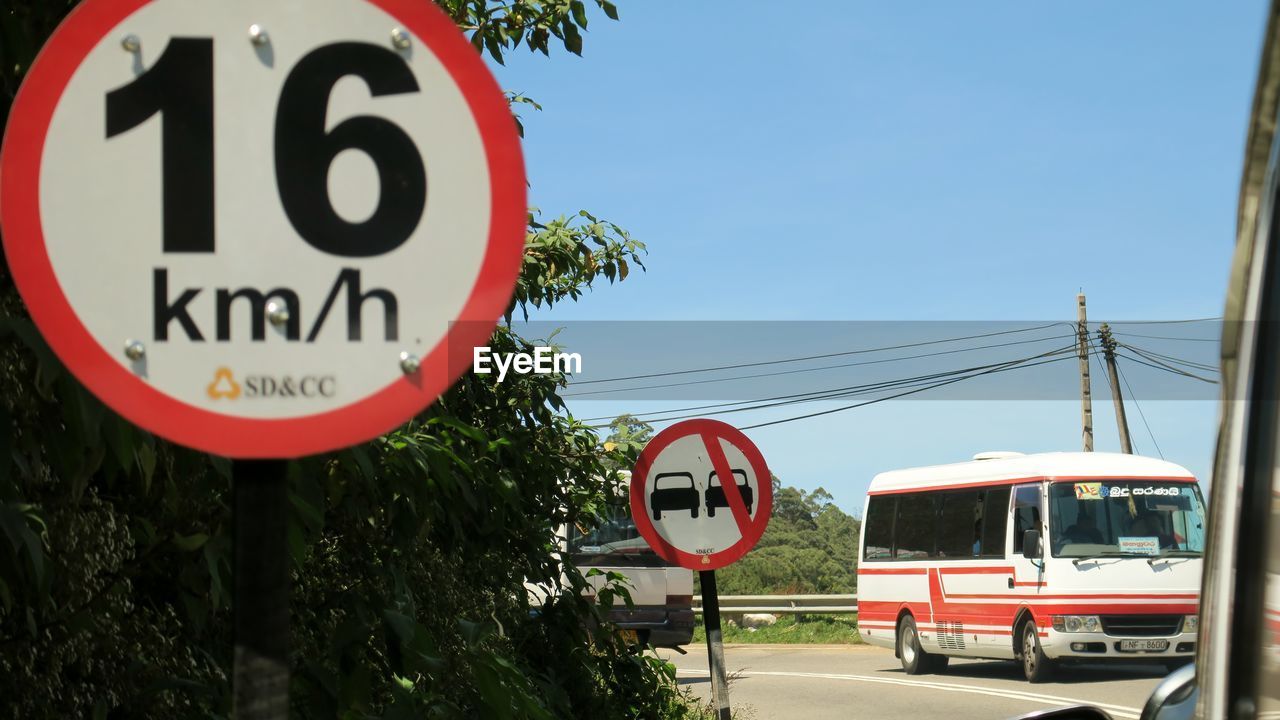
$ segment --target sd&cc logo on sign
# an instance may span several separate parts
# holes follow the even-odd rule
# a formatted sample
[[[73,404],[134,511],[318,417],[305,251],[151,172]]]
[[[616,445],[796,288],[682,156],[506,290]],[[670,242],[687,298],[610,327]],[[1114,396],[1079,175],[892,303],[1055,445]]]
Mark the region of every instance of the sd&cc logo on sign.
[[[336,389],[336,377],[331,375],[318,376],[307,375],[300,378],[291,376],[250,375],[245,377],[243,385],[236,380],[231,369],[227,367],[219,367],[215,372],[214,379],[206,387],[207,395],[214,400],[236,400],[242,396],[247,399],[262,398],[288,398],[292,397],[313,398],[329,398],[334,396]]]

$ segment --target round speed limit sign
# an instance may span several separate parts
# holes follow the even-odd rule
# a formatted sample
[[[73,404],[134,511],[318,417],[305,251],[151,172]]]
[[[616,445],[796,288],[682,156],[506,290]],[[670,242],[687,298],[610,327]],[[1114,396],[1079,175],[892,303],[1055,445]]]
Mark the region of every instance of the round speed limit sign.
[[[448,17],[427,0],[85,0],[60,26],[29,71],[13,107],[0,156],[0,220],[9,266],[34,320],[58,356],[90,390],[132,422],[177,442],[230,457],[291,457],[344,447],[384,433],[426,407],[466,369],[472,346],[483,345],[508,305],[521,262],[526,220],[525,181],[516,126],[502,93],[477,53]]]

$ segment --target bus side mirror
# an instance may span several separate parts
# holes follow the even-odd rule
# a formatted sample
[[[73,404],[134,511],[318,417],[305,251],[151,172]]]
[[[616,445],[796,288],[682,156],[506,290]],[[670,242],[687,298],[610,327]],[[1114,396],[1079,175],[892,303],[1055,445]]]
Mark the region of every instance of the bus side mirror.
[[[1030,529],[1023,532],[1022,543],[1022,552],[1024,557],[1028,559],[1039,559],[1042,555],[1042,549],[1040,543],[1040,536],[1038,530]]]

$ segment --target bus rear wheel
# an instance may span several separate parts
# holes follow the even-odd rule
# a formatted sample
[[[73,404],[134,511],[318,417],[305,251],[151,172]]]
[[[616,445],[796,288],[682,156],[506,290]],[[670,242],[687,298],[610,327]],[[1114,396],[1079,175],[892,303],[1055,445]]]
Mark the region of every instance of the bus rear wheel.
[[[897,640],[898,646],[898,654],[906,674],[913,675],[942,672],[948,666],[949,658],[945,656],[926,653],[920,645],[918,629],[912,616],[908,615],[900,621]]]
[[[1024,675],[1029,682],[1038,683],[1047,681],[1054,672],[1054,662],[1044,654],[1034,620],[1027,619],[1022,626],[1021,658]]]

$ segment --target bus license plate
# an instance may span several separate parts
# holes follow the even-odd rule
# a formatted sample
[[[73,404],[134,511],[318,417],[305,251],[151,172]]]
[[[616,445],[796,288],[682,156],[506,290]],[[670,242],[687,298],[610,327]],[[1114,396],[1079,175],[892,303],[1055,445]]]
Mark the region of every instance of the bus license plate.
[[[629,629],[618,629],[618,634],[624,643],[632,645],[638,644],[638,634],[635,630]]]
[[[1169,644],[1169,640],[1121,640],[1118,649],[1123,652],[1159,652],[1167,650]]]

